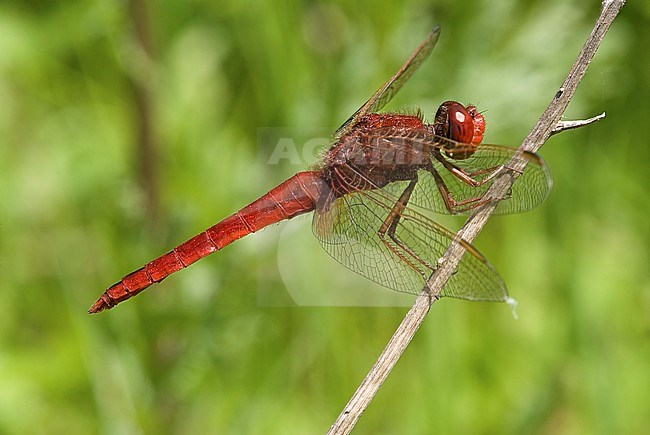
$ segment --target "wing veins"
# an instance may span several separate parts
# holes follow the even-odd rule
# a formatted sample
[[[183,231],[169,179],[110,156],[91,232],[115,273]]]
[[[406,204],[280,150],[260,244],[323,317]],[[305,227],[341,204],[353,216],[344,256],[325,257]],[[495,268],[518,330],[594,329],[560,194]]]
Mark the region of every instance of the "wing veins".
[[[408,79],[414,74],[424,61],[430,54],[437,43],[440,33],[440,27],[436,26],[432,30],[397,72],[372,95],[351,117],[336,130],[333,137],[338,138],[348,133],[361,117],[369,113],[376,112],[386,105],[397,93]]]

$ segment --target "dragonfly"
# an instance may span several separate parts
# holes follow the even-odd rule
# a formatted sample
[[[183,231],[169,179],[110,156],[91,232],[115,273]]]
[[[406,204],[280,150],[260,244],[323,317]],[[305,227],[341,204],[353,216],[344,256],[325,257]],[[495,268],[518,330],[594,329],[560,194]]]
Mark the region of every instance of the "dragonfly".
[[[509,300],[506,286],[496,270],[474,246],[431,218],[430,212],[442,214],[465,214],[494,201],[499,201],[494,212],[500,214],[525,212],[539,205],[548,195],[552,182],[547,166],[538,154],[497,145],[483,144],[486,120],[475,106],[448,100],[439,106],[432,123],[426,123],[421,114],[379,112],[396,94],[430,55],[440,36],[440,27],[436,25],[398,71],[385,83],[334,133],[331,147],[311,170],[299,172],[243,208],[111,285],[89,309],[89,313],[96,313],[113,307],[208,255],[220,250],[235,241],[268,226],[313,211],[313,233],[327,253],[347,268],[381,285],[397,291],[416,294],[422,291],[427,280],[436,269],[439,259],[453,241],[462,245],[465,250],[457,269],[436,297],[453,297],[467,300],[503,302]],[[487,198],[489,186],[514,163],[523,168],[505,198]]]

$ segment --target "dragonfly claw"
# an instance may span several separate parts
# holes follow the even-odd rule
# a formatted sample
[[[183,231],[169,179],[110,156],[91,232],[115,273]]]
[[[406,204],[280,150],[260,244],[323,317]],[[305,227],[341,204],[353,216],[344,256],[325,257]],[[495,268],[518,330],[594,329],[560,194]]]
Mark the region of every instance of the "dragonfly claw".
[[[508,171],[511,173],[516,173],[520,175],[524,174],[523,173],[523,171],[513,168],[510,167],[506,165],[502,165],[500,169],[500,171]]]

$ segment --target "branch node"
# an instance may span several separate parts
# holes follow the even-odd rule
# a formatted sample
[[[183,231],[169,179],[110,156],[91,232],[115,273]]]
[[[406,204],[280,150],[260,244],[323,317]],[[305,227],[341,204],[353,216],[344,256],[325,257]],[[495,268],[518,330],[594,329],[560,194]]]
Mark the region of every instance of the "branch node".
[[[606,113],[604,112],[598,115],[587,119],[581,120],[560,120],[552,130],[551,132],[551,136],[562,132],[567,130],[579,128],[594,123],[603,119],[606,117]]]

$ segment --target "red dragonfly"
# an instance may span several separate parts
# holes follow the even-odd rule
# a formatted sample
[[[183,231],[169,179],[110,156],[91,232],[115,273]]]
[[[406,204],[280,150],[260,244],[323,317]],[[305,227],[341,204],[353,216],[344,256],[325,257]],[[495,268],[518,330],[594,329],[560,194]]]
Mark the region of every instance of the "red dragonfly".
[[[98,313],[132,297],[155,283],[241,238],[272,224],[314,211],[313,232],[327,252],[346,267],[388,288],[409,293],[419,293],[452,239],[458,240],[466,250],[456,272],[439,295],[479,301],[506,301],[508,297],[505,285],[496,271],[478,250],[451,231],[427,217],[422,209],[445,214],[466,213],[491,201],[485,194],[495,177],[503,172],[512,159],[526,161],[526,166],[508,196],[498,204],[495,213],[519,213],[535,207],[545,199],[551,186],[551,179],[545,164],[537,154],[495,145],[481,144],[485,128],[485,119],[475,106],[466,106],[454,101],[446,101],[438,108],[433,124],[425,124],[421,115],[376,113],[388,103],[430,54],[439,38],[440,28],[436,26],[394,76],[390,79],[335,132],[333,144],[315,169],[298,173],[242,209],[125,277],[107,289],[91,307],[88,313]]]

